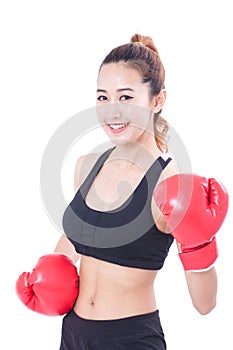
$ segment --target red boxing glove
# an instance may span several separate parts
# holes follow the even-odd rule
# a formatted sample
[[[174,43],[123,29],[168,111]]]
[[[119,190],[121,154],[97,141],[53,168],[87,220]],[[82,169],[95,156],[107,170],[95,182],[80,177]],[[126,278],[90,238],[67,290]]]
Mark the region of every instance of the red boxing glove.
[[[222,184],[213,178],[208,179],[192,174],[179,174],[168,178],[158,184],[153,193],[154,200],[163,214],[166,221],[168,230],[172,233],[177,242],[181,244],[181,252],[179,255],[185,270],[200,270],[210,267],[215,261],[218,255],[215,235],[221,226],[227,213],[228,207],[228,195],[226,190]]]
[[[30,309],[34,311],[45,315],[52,316],[62,315],[70,311],[74,304],[79,292],[78,286],[79,278],[76,267],[67,256],[60,254],[49,254],[41,257],[31,273],[25,272],[20,275],[16,283],[16,292],[20,300]]]

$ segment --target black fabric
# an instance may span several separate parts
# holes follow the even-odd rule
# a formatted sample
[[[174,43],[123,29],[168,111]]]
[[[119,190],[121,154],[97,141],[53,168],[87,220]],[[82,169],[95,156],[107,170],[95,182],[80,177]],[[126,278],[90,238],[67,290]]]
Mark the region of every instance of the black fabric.
[[[87,206],[85,198],[90,187],[96,176],[115,146],[102,154],[96,162],[92,169],[64,213],[63,220],[63,227],[65,233],[74,246],[78,253],[113,263],[125,266],[153,270],[157,270],[161,269],[168,254],[173,238],[171,234],[165,234],[158,229],[154,222],[151,211],[151,200],[155,186],[163,170],[167,165],[171,159],[169,157],[166,161],[161,157],[155,160],[131,196],[119,207],[113,210],[100,212]],[[113,243],[116,239],[116,245],[109,246],[109,242]],[[124,240],[124,244],[118,244],[121,238]],[[95,242],[102,242],[99,246]]]
[[[144,350],[166,350],[166,344],[162,327],[160,321],[159,312],[158,310],[145,314],[110,320],[91,320],[82,318],[76,314],[75,314],[73,310],[63,318],[62,333],[60,348],[60,350]]]

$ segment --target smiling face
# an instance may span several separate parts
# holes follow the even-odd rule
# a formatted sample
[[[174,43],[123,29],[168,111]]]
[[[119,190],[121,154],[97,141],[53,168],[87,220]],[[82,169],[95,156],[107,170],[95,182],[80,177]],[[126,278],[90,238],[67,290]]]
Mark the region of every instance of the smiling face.
[[[117,144],[130,141],[141,142],[146,133],[149,138],[148,132],[154,139],[153,130],[153,114],[161,109],[157,99],[150,96],[150,88],[148,83],[142,83],[142,77],[138,70],[128,67],[126,63],[118,62],[120,63],[112,63],[103,65],[99,73],[97,84],[97,111],[98,117],[104,130],[112,141]]]

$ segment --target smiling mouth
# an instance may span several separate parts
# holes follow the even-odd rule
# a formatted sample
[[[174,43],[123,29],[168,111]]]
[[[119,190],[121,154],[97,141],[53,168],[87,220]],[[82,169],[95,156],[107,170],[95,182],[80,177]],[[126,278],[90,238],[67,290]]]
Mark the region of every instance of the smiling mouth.
[[[124,131],[127,127],[129,123],[109,123],[107,124],[111,131],[111,132],[116,133],[118,133]]]
[[[125,127],[130,123],[115,123],[113,124],[108,124],[109,127],[115,130],[117,130]]]

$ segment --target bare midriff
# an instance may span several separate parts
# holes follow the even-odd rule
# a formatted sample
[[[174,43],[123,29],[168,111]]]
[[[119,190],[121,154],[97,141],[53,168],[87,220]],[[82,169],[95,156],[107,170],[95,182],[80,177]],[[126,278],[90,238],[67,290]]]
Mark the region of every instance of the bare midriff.
[[[154,292],[154,282],[157,272],[153,270],[148,270],[122,266],[97,259],[87,256],[81,256],[79,273],[80,277],[79,295],[74,306],[74,312],[84,319],[100,320],[117,319],[152,312],[156,310],[156,304]]]

